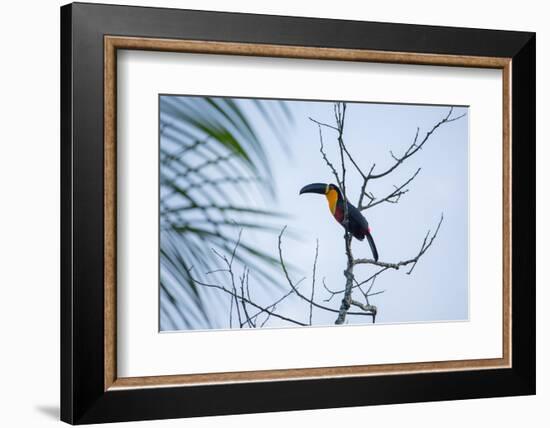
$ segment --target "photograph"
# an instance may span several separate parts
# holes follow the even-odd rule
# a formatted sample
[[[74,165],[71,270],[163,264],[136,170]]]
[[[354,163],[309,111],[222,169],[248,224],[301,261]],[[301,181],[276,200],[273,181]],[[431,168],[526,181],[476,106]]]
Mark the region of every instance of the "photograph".
[[[461,321],[469,321],[469,106],[353,102],[338,100],[273,99],[176,94],[159,94],[159,331],[166,332],[218,329],[245,329]]]
[[[21,123],[7,147],[25,149],[25,155],[6,156],[12,166],[21,158],[38,164],[29,170],[54,169],[51,197],[42,190],[5,213],[35,216],[47,196],[55,207],[57,227],[38,228],[51,234],[45,250],[32,253],[51,255],[57,241],[59,260],[36,258],[37,266],[17,266],[5,289],[23,290],[21,272],[38,273],[29,282],[43,295],[3,299],[14,307],[7,319],[24,321],[14,332],[35,331],[40,317],[40,340],[58,345],[48,358],[30,366],[32,378],[49,380],[33,387],[34,413],[23,403],[14,407],[11,419],[33,427],[48,417],[51,424],[140,423],[182,424],[178,417],[196,421],[233,421],[242,428],[241,416],[254,421],[249,426],[331,425],[361,421],[394,425],[450,420],[462,427],[483,417],[493,425],[517,426],[522,416],[542,413],[537,368],[537,245],[537,110],[537,46],[541,39],[531,15],[517,7],[497,14],[491,6],[472,15],[470,9],[416,5],[407,9],[381,3],[365,8],[315,4],[315,10],[290,8],[202,7],[154,3],[135,5],[69,3],[48,16],[42,6],[31,16],[48,23],[38,40],[51,36],[53,50],[37,49],[15,62],[18,76],[7,80],[15,98],[9,105]],[[60,108],[39,108],[30,128],[25,110],[29,99],[45,105],[57,100]],[[24,79],[35,64],[47,64],[46,53],[55,63],[41,79]],[[29,245],[10,219],[4,222],[14,234],[12,254]],[[35,87],[37,82],[45,96],[21,97],[21,83]],[[55,265],[60,292],[51,292],[44,280]],[[34,186],[7,186],[16,193],[42,183],[48,174],[30,174]],[[19,136],[36,131],[34,157]],[[12,302],[32,303],[37,316],[21,317],[21,306]],[[50,150],[46,131],[59,133],[59,149]],[[26,388],[20,368],[8,388]],[[50,327],[43,312],[52,308],[57,314]],[[7,47],[35,46],[20,31],[24,41]],[[449,419],[452,401],[460,405]],[[36,350],[26,347],[22,355],[34,355]],[[20,170],[7,175],[26,179]]]

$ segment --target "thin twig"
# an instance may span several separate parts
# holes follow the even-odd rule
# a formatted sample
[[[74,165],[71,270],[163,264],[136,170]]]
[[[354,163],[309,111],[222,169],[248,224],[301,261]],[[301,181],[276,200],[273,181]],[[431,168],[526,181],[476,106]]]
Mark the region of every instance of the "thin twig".
[[[313,304],[314,298],[315,289],[316,271],[318,256],[319,242],[317,238],[316,245],[315,257],[314,259],[312,277],[311,298],[309,316],[309,325],[312,325],[313,308]]]
[[[408,192],[410,190],[404,188],[414,180],[421,170],[419,167],[416,171],[409,179],[399,186],[395,186],[394,190],[386,196],[382,198],[378,199],[371,197],[369,203],[365,206],[359,205],[359,210],[366,210],[380,204],[384,202],[395,203],[399,202],[401,196]]]
[[[451,117],[453,111],[453,107],[451,107],[447,115],[433,126],[426,134],[420,143],[417,143],[420,129],[418,127],[413,142],[401,157],[398,157],[391,153],[392,157],[396,162],[386,170],[377,174],[369,174],[368,178],[369,180],[382,178],[392,172],[407,159],[409,158],[419,151],[429,139],[432,134],[441,126],[446,123],[449,123],[457,120],[465,116],[465,114],[452,118]]]
[[[324,145],[322,131],[321,126],[319,126],[320,149],[321,154],[326,164],[327,164],[336,180],[337,183],[340,188],[342,187],[342,183],[338,173],[336,169],[332,163],[330,161],[325,151],[324,150]]]
[[[271,310],[267,307],[264,307],[250,300],[243,296],[236,295],[230,290],[218,284],[214,284],[206,283],[195,278],[192,278],[193,281],[198,284],[205,287],[217,289],[231,295],[235,298],[244,300],[248,304],[258,309],[263,313],[267,313],[271,316],[281,319],[288,322],[302,326],[307,326],[307,324],[282,315]]]

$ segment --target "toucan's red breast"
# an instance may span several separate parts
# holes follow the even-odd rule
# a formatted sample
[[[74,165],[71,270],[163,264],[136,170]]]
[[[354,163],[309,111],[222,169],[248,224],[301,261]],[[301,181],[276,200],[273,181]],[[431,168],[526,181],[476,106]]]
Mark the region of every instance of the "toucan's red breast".
[[[340,205],[341,204],[337,204],[333,213],[334,216],[336,220],[340,223],[342,223],[344,220],[344,211]]]

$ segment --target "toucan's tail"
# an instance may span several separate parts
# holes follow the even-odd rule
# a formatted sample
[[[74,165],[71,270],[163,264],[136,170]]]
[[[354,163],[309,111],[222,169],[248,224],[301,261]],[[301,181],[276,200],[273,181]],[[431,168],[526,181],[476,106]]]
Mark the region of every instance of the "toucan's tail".
[[[370,232],[371,231],[367,231],[366,236],[367,239],[369,244],[375,261],[378,261],[379,255],[378,257],[378,252],[372,236]]]

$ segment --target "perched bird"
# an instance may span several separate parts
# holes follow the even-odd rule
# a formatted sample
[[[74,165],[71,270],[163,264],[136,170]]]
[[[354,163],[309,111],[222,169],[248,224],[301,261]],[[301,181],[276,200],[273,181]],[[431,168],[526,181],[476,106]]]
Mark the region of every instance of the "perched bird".
[[[326,196],[330,210],[335,219],[344,227],[345,207],[344,199],[340,190],[335,184],[313,183],[304,187],[300,190],[300,194],[309,193],[314,193],[323,194]],[[371,233],[368,222],[358,209],[347,201],[348,230],[355,238],[361,241],[366,237],[371,249],[374,259],[378,262],[378,253],[373,239]]]

